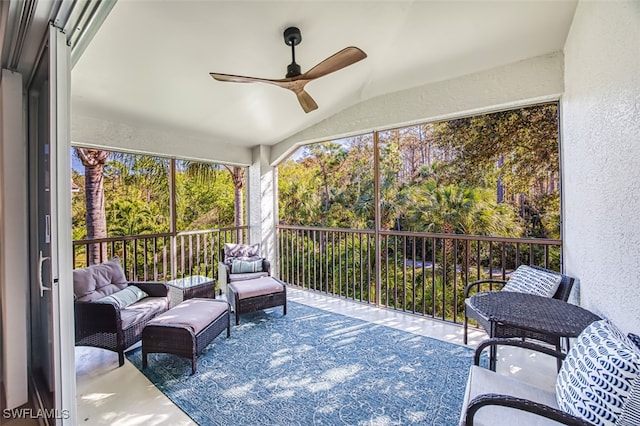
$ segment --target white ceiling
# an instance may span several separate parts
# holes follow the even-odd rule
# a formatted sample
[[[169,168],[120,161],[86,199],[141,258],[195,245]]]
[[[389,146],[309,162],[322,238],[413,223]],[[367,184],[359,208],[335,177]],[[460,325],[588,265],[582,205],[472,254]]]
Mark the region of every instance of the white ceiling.
[[[564,45],[576,5],[576,1],[323,1],[221,1],[119,0],[74,69],[72,75],[73,114],[162,129],[176,133],[225,142],[241,146],[273,145],[355,104],[380,95],[476,72],[560,50]],[[208,72],[215,72],[267,78],[283,78],[290,60],[290,48],[284,44],[282,33],[287,26],[298,26],[302,32],[302,42],[296,49],[296,59],[304,72],[327,57],[347,46],[356,46],[367,52],[368,58],[349,67],[309,83],[306,89],[319,105],[318,110],[305,115],[292,92],[271,85],[224,83],[213,80]]]

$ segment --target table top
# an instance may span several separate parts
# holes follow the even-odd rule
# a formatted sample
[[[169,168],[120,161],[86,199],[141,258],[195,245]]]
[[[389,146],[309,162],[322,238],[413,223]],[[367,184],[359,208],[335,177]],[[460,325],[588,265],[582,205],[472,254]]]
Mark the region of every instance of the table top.
[[[213,283],[215,279],[204,276],[198,275],[193,276],[188,276],[183,278],[172,280],[167,282],[167,286],[168,285],[175,287],[184,289],[205,284]]]
[[[581,307],[561,300],[529,294],[503,291],[477,293],[469,299],[469,304],[484,316],[486,315],[489,321],[504,325],[558,337],[576,337],[591,323],[602,318]]]

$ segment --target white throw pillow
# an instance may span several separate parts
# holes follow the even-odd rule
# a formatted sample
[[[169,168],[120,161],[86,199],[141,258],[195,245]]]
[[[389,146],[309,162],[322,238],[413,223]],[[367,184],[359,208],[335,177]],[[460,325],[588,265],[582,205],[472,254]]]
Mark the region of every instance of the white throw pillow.
[[[507,291],[525,293],[548,297],[553,297],[558,288],[562,278],[560,274],[543,271],[536,269],[526,265],[521,265],[513,273],[502,290]]]
[[[123,309],[132,304],[144,298],[148,297],[148,294],[139,288],[133,285],[130,285],[124,289],[116,292],[110,295],[97,300],[97,302],[102,303],[113,303],[121,309]]]
[[[617,327],[607,320],[601,320],[593,323],[580,334],[568,354],[556,379],[556,394],[558,405],[564,411],[598,425],[615,425],[622,415],[640,371],[640,351]],[[629,411],[634,408],[630,404],[625,410]]]
[[[640,375],[638,375],[633,383],[632,389],[625,403],[624,404],[622,412],[616,423],[616,426],[636,426],[640,425]]]

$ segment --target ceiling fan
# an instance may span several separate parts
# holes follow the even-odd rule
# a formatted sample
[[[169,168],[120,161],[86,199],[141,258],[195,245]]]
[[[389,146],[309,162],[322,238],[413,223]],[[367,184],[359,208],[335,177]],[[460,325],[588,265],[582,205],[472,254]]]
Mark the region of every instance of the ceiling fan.
[[[249,77],[216,73],[209,73],[213,78],[220,81],[227,82],[247,83],[258,82],[272,84],[293,91],[296,95],[300,104],[305,112],[308,113],[318,108],[318,106],[311,96],[304,89],[305,85],[313,80],[339,70],[355,63],[367,57],[367,56],[361,49],[352,46],[344,49],[327,58],[305,73],[301,73],[301,68],[295,61],[295,46],[299,44],[302,39],[300,30],[296,27],[289,27],[284,32],[284,40],[286,45],[291,46],[292,58],[292,62],[287,67],[287,73],[285,78],[281,79],[272,79]]]

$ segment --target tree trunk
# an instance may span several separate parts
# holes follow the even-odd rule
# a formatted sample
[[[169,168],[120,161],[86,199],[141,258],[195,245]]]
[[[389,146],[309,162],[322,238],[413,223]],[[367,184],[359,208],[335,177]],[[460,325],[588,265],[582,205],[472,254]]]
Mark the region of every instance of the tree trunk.
[[[454,232],[454,228],[452,223],[448,221],[444,221],[442,225],[442,232],[446,234],[453,234]],[[445,253],[447,256],[451,254],[453,250],[453,240],[446,238],[444,242]]]
[[[245,182],[245,175],[243,167],[233,166],[234,167],[224,166],[231,175],[234,188],[234,223],[235,227],[240,227],[244,225],[243,196],[243,189]],[[241,242],[239,230],[236,234],[237,242]]]
[[[108,151],[104,151],[80,148],[76,148],[76,151],[85,168],[86,219],[87,239],[101,239],[107,237],[107,232],[106,215],[104,197],[104,166],[110,154]],[[90,244],[88,248],[88,261],[89,265],[102,262],[106,256],[106,243],[99,244]]]

